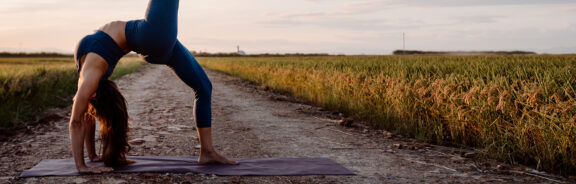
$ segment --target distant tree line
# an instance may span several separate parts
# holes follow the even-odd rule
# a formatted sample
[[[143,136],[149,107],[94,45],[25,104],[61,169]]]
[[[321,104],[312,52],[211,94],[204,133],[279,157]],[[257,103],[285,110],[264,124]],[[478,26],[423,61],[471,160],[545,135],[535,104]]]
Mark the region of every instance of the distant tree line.
[[[194,56],[201,57],[237,57],[241,56],[254,57],[279,57],[286,56],[284,57],[293,56],[330,56],[326,53],[287,53],[283,54],[277,53],[252,54],[245,55],[241,55],[235,52],[226,53],[222,52],[216,53],[203,52],[191,51]],[[73,54],[66,54],[54,52],[39,52],[35,53],[17,52],[0,52],[0,57],[73,57]],[[137,57],[138,55],[132,52],[126,55],[125,57]]]
[[[527,51],[431,51],[409,50],[395,50],[392,55],[533,55],[538,53]],[[212,53],[206,52],[190,51],[194,56],[201,57],[237,57],[241,56],[252,57],[277,57],[300,56],[330,56],[330,54],[324,53],[286,53],[282,54],[278,53],[271,53],[255,54],[241,55],[236,52],[224,52]],[[74,54],[66,54],[54,52],[38,52],[34,53],[18,52],[0,52],[0,57],[72,57]],[[137,57],[137,53],[130,53],[125,56],[130,57]]]
[[[430,51],[410,50],[395,50],[392,55],[531,55],[536,54],[538,53],[527,51]]]
[[[40,52],[32,53],[20,52],[16,53],[10,52],[0,52],[0,57],[71,57],[74,55],[70,54],[66,54],[54,52]]]
[[[241,57],[239,56],[248,57],[275,57],[302,56],[329,56],[329,54],[325,53],[287,53],[283,54],[277,53],[273,53],[253,54],[241,55],[236,52],[232,52],[224,53],[225,52],[213,53],[205,52],[191,51],[191,52],[194,56],[201,57]]]

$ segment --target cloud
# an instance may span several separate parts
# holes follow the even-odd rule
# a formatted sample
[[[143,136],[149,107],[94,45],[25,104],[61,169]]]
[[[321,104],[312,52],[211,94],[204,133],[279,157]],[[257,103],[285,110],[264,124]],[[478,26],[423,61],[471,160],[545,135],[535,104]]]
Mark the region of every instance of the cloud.
[[[376,12],[385,11],[388,9],[393,8],[392,4],[386,1],[369,1],[367,2],[363,2],[348,4],[340,8],[329,11],[329,14],[338,15],[354,15],[371,13]]]
[[[397,28],[395,29],[404,28],[417,28],[425,25],[428,26],[432,26],[420,19],[403,19],[399,20],[395,19],[382,18],[378,17],[368,18],[353,16],[346,16],[324,13],[298,13],[294,14],[271,15],[268,20],[260,21],[259,24],[271,26],[289,27],[300,26],[334,28],[349,30],[379,30]]]
[[[266,14],[268,20],[259,21],[258,24],[277,26],[306,26],[321,27],[353,29],[377,29],[388,26],[391,26],[390,21],[392,21],[379,13],[389,8],[392,8],[388,3],[384,1],[365,0],[352,3],[335,3],[339,5],[332,4],[331,8],[325,8],[321,10],[315,10],[303,12],[296,12],[280,14],[276,13],[270,13]],[[303,1],[321,4],[322,3],[332,3],[331,1],[319,0],[305,0]],[[407,21],[400,27],[412,27],[413,21]],[[421,20],[418,24],[424,23]]]
[[[399,5],[404,6],[429,7],[436,7],[459,6],[488,6],[511,5],[556,5],[560,4],[569,5],[576,5],[576,1],[572,0],[358,0],[354,2],[356,3],[349,4],[349,6],[342,9],[342,10],[354,12],[373,11],[382,11],[386,9],[392,8]],[[316,4],[327,3],[332,3],[338,0],[304,0],[304,1]]]
[[[485,24],[496,23],[505,18],[506,18],[506,16],[492,15],[477,15],[473,16],[461,16],[456,18],[459,22],[460,23],[466,23]]]
[[[432,0],[434,1],[426,0],[390,0],[389,2],[393,4],[397,4],[411,6],[421,6],[425,7],[434,6],[487,6],[510,5],[534,5],[555,4],[569,4],[576,5],[576,1],[572,0],[544,0],[546,1],[540,0]]]
[[[55,1],[48,1],[44,2],[40,1],[23,1],[26,3],[18,2],[14,2],[12,3],[8,2],[2,6],[5,6],[1,8],[0,9],[0,13],[5,14],[28,14],[33,13],[50,12],[63,9],[59,2]]]

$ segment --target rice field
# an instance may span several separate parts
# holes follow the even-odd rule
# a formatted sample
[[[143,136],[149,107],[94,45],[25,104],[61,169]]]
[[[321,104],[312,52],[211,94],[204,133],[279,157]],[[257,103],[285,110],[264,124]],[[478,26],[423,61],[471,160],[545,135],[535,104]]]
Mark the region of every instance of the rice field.
[[[244,57],[222,58],[199,58],[199,62],[207,68],[237,76],[274,90],[295,96],[331,110],[342,112],[371,123],[375,128],[382,128],[404,135],[440,144],[458,146],[470,146],[481,150],[487,156],[512,163],[530,165],[542,170],[565,175],[576,174],[576,56],[572,55],[549,56],[545,55],[533,55],[531,56],[340,56],[306,57]]]
[[[72,97],[76,90],[78,77],[74,60],[70,57],[57,57],[45,58],[32,57],[28,58],[0,58],[0,128],[4,128],[8,129],[21,126],[23,122],[29,121],[41,114],[46,109],[52,107],[63,107],[72,103]],[[116,69],[111,77],[115,78],[133,71],[145,63],[138,58],[125,57],[121,60]]]

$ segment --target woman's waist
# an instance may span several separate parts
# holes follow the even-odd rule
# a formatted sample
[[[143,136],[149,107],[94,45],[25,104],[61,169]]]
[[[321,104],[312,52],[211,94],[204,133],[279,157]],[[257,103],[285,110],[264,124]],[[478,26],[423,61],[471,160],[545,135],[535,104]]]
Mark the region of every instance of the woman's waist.
[[[130,52],[130,49],[127,43],[125,32],[125,30],[126,22],[122,21],[113,21],[100,27],[98,30],[103,32],[107,34],[116,44],[124,53],[126,53]]]

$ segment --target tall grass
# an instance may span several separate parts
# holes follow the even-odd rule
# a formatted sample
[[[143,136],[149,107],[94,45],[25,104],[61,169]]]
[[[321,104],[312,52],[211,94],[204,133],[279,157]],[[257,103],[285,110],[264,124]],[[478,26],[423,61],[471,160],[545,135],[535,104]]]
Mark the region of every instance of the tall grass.
[[[227,58],[199,58],[200,63],[210,69],[235,75],[282,92],[288,93],[330,109],[348,113],[367,121],[377,128],[384,128],[405,135],[442,144],[475,146],[482,149],[486,155],[513,163],[533,165],[540,169],[562,174],[576,174],[576,94],[575,90],[576,56],[359,56],[335,57],[249,57]]]
[[[68,57],[55,57],[53,58],[0,58],[0,128],[12,128],[21,126],[21,122],[29,121],[45,110],[50,107],[61,107],[71,104],[72,95],[76,91],[78,76],[73,59]],[[126,58],[121,60],[111,78],[115,78],[133,71],[139,68],[144,62],[136,58]]]

